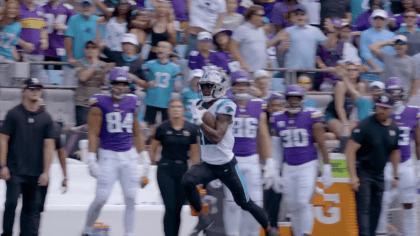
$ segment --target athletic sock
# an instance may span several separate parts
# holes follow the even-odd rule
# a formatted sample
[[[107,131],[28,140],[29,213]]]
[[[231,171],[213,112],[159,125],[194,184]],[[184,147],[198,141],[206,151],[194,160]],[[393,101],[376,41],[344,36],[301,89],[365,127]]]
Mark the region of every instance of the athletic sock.
[[[417,227],[416,223],[417,219],[416,214],[416,208],[412,207],[414,208],[408,209],[404,209],[404,224],[403,222],[404,230],[404,235],[407,236],[417,236]]]

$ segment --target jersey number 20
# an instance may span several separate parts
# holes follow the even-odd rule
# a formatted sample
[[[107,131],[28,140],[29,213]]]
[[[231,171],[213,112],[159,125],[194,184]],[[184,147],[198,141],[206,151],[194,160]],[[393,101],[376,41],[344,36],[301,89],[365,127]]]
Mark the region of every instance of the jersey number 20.
[[[280,131],[280,136],[282,139],[283,147],[285,148],[298,147],[304,147],[308,146],[309,143],[308,138],[308,133],[306,129],[286,129],[288,130],[284,130]]]
[[[106,114],[107,131],[110,133],[118,133],[123,132],[123,128],[124,130],[125,128],[127,133],[132,133],[133,131],[133,113],[127,113],[123,121],[122,122],[122,117],[120,112],[113,112]]]

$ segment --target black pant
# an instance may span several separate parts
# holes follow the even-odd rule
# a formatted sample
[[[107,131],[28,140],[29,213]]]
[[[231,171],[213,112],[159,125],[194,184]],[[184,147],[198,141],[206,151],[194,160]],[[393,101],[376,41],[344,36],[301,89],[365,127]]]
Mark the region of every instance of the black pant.
[[[197,165],[192,166],[184,175],[182,179],[182,183],[186,191],[187,198],[192,206],[197,212],[201,212],[201,206],[200,197],[196,185],[201,184],[206,185],[213,180],[218,179],[230,190],[236,203],[244,210],[250,212],[257,221],[265,228],[268,226],[268,221],[263,209],[256,205],[249,197],[243,177],[239,170],[235,156],[230,162],[222,165],[213,165],[203,162]]]
[[[79,126],[83,125],[87,123],[87,119],[90,108],[88,107],[80,106],[76,106],[76,126]]]
[[[162,122],[166,121],[168,118],[167,108],[162,108],[150,106],[146,106],[146,110],[144,120],[146,122],[153,125],[156,124],[156,119],[157,111],[160,111],[162,116]]]
[[[28,176],[23,176],[19,175],[11,174],[11,178],[6,182],[7,189],[6,194],[6,198],[4,214],[3,219],[3,232],[2,236],[12,236],[13,231],[13,227],[15,216],[15,212],[17,204],[20,194],[24,195],[23,196],[23,204],[21,212],[20,221],[20,236],[37,236],[39,227],[39,220],[37,220],[37,214],[39,214],[39,199],[37,198],[38,184],[38,177]]]
[[[359,228],[359,236],[375,236],[375,233],[377,226],[381,210],[382,197],[384,189],[384,181],[382,173],[373,172],[369,170],[362,168],[358,167],[357,172],[360,183],[359,191],[356,194],[357,212]]]
[[[270,189],[266,190],[264,190],[264,198],[263,200],[264,204],[264,208],[268,215],[268,220],[271,226],[272,227],[277,228],[278,217],[280,209],[280,204],[282,196],[281,192],[280,194],[279,194],[275,192],[271,187]]]
[[[62,68],[62,66],[60,65],[44,65],[44,70],[49,70],[50,68],[50,66],[52,66],[54,70],[61,70]],[[61,62],[61,58],[48,57],[46,56],[44,60],[45,61]]]
[[[161,160],[158,165],[157,174],[157,178],[158,184],[164,203],[165,207],[164,224],[164,228],[165,236],[178,236],[181,219],[181,211],[186,199],[184,190],[181,181],[183,176],[188,169],[188,166],[186,162],[177,163]]]

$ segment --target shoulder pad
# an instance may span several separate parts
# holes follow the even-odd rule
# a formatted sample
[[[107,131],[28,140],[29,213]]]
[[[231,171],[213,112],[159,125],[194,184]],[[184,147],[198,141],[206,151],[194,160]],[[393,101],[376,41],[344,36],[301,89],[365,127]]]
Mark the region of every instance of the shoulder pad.
[[[257,98],[251,98],[251,101],[259,102],[263,102],[263,99]]]
[[[282,115],[286,112],[284,111],[277,111],[279,112],[275,112],[270,116],[275,116]]]
[[[137,98],[139,96],[132,94],[126,94],[126,96],[133,97]]]
[[[190,56],[198,56],[199,54],[200,53],[196,50],[194,50],[190,52]]]
[[[71,10],[75,9],[74,8],[73,6],[67,3],[64,3],[63,6],[68,9]]]
[[[394,17],[400,16],[402,14],[394,14]]]
[[[318,112],[320,111],[316,108],[312,107],[307,107],[303,109],[303,111],[310,112]]]
[[[407,105],[407,107],[415,109],[420,109],[420,107],[418,106],[411,105]]]

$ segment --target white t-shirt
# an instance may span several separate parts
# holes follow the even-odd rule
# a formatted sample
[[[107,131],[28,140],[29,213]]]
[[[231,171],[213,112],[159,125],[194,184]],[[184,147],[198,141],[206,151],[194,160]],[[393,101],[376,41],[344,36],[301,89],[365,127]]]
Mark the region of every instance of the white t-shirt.
[[[228,126],[226,133],[223,138],[219,143],[215,144],[211,143],[204,135],[202,131],[200,131],[201,138],[200,136],[201,157],[203,161],[209,164],[216,165],[220,165],[225,164],[232,160],[234,155],[233,151],[234,141],[234,137],[232,132],[233,122]],[[211,106],[207,110],[216,118],[218,114],[224,114],[232,116],[232,120],[235,116],[237,107],[235,103],[229,99],[220,99]]]
[[[226,0],[194,0],[191,2],[190,21],[190,26],[200,27],[206,30],[212,32],[217,22],[218,17],[220,13],[226,13]]]
[[[123,34],[127,33],[127,22],[121,23],[116,22],[116,17],[112,17],[109,21],[106,26],[106,35],[104,39],[104,45],[110,49],[112,51],[117,51],[121,52],[122,51],[122,47],[121,43],[122,37]]]
[[[303,5],[304,5],[307,10],[308,18],[308,23],[312,25],[320,25],[321,18],[320,17],[320,11],[321,7],[320,0],[302,0],[298,2]]]

